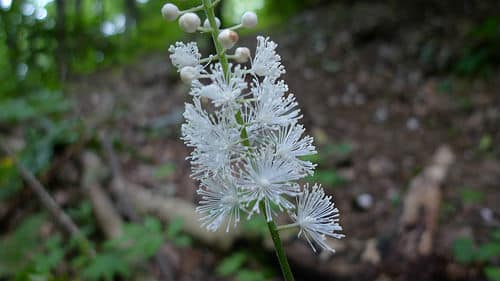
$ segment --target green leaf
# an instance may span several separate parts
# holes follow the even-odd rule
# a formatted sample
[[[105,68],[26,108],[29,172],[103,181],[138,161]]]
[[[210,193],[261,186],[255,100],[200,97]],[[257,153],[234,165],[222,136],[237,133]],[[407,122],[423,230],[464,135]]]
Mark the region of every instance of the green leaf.
[[[31,262],[30,255],[41,250],[41,247],[38,235],[41,226],[45,219],[43,213],[26,218],[12,233],[0,240],[0,276],[3,275],[15,274],[25,270],[29,267]]]
[[[463,188],[461,191],[461,197],[463,202],[466,203],[472,204],[477,203],[481,203],[479,202],[483,201],[485,195],[483,192],[469,188]]]
[[[184,223],[183,219],[179,217],[177,218],[176,218],[169,223],[167,230],[167,237],[171,238],[172,239],[174,238],[181,233]]]
[[[499,257],[500,255],[500,243],[496,242],[497,243],[487,243],[480,246],[477,252],[477,256],[476,258],[480,261],[488,261],[493,258],[495,257]]]
[[[243,252],[237,252],[228,257],[224,259],[221,263],[216,269],[217,274],[223,277],[226,277],[237,273],[237,272],[242,266],[245,262],[247,258],[247,254]]]
[[[486,266],[483,271],[488,280],[493,281],[500,281],[500,267],[496,266]]]
[[[192,245],[192,241],[191,237],[190,237],[186,235],[182,235],[177,237],[173,240],[174,245],[175,245],[179,247],[188,247]]]
[[[308,176],[306,179],[307,182],[313,183],[317,182],[327,186],[333,187],[337,187],[338,186],[346,183],[346,181],[344,178],[337,174],[335,170],[318,170],[312,176]]]
[[[167,163],[167,164],[162,165],[157,168],[153,171],[153,176],[160,179],[164,179],[169,177],[175,172],[176,168],[175,164],[171,163]]]
[[[116,275],[120,275],[125,277],[129,276],[130,272],[129,265],[122,257],[111,254],[106,253],[102,254],[98,254],[95,258],[91,260],[90,264],[83,270],[82,275],[85,279],[93,281],[94,280],[99,280],[103,279],[108,281],[112,281]]]
[[[500,229],[494,229],[496,230],[492,231],[491,236],[492,239],[496,241],[500,241]]]
[[[475,257],[475,247],[474,242],[472,239],[468,238],[459,238],[454,241],[453,246],[453,251],[455,259],[460,263],[465,264],[469,263],[473,261]]]
[[[492,146],[493,141],[491,136],[489,135],[483,135],[480,140],[479,146],[479,150],[484,152],[489,150]]]
[[[242,269],[240,270],[239,270],[236,276],[236,279],[239,281],[264,281],[267,279],[266,278],[263,272],[252,270],[246,269]]]
[[[267,223],[263,216],[253,216],[248,220],[244,220],[242,223],[242,228],[247,232],[256,233],[254,234],[260,235],[264,235],[268,233],[268,228]]]

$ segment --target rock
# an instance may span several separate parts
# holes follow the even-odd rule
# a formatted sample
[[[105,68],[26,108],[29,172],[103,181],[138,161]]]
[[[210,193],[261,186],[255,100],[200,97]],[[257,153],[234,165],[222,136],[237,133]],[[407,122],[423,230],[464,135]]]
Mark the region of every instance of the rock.
[[[491,224],[495,221],[494,216],[494,215],[493,211],[489,208],[481,208],[480,211],[480,215],[483,220],[486,224]]]
[[[419,129],[420,125],[420,121],[415,117],[411,117],[407,120],[406,125],[407,129],[411,131],[415,131],[415,130]]]
[[[385,157],[381,156],[373,158],[371,158],[368,162],[368,168],[370,175],[374,177],[378,177],[390,175],[394,173],[396,169],[395,165],[392,161]]]
[[[381,261],[381,257],[380,253],[377,248],[377,242],[375,238],[374,238],[367,240],[365,248],[362,254],[361,255],[361,260],[364,262],[370,263],[374,265],[378,265]]]
[[[372,195],[367,193],[364,193],[357,196],[356,201],[357,206],[364,210],[368,210],[369,209],[373,206],[374,202],[373,196]]]
[[[375,122],[380,123],[381,123],[385,122],[388,118],[388,111],[387,107],[383,106],[379,107],[378,107],[375,112],[374,115]]]

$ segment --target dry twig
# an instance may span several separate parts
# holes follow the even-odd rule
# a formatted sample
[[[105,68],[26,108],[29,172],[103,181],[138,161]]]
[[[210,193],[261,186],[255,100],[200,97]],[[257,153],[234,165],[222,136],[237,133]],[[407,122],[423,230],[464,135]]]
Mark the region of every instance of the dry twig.
[[[52,197],[42,184],[38,180],[17,158],[7,145],[2,141],[0,141],[0,145],[4,151],[14,162],[22,178],[23,178],[39,199],[43,206],[48,210],[51,215],[60,226],[73,237],[79,240],[84,244],[85,248],[91,256],[95,256],[95,251],[92,247],[91,244],[73,221],[63,210]]]

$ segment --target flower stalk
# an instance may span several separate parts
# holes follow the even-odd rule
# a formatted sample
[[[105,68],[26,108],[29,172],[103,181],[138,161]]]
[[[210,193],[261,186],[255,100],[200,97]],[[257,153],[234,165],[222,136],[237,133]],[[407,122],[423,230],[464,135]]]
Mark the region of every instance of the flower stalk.
[[[294,281],[294,278],[283,246],[279,235],[278,230],[273,220],[267,222],[268,229],[270,233],[275,249],[276,253],[282,272],[285,281]],[[265,209],[263,202],[260,203],[261,213],[265,213]]]

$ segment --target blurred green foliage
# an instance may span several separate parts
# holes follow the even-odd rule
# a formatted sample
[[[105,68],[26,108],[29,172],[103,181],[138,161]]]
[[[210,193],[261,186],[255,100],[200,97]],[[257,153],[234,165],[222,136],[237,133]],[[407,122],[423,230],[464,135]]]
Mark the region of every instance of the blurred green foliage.
[[[256,261],[251,253],[244,251],[238,251],[224,258],[216,268],[216,272],[219,276],[224,277],[233,277],[239,281],[262,281],[267,280],[274,275],[274,274],[271,268],[262,267],[262,265],[258,266],[260,267],[251,266],[253,262],[254,265]]]
[[[306,181],[312,184],[319,183],[332,188],[344,185],[347,181],[346,179],[337,173],[335,162],[341,162],[347,159],[352,152],[352,146],[348,143],[327,143],[327,144],[318,148],[318,153],[301,158],[303,159],[318,164],[318,166],[313,175],[307,177]]]
[[[477,245],[473,239],[468,237],[464,237],[456,239],[453,244],[453,253],[456,261],[462,264],[473,266],[473,265],[481,267],[484,275],[489,280],[494,281],[499,280],[500,274],[500,266],[497,262],[500,257],[500,230],[498,229],[491,232],[489,242],[487,242]]]
[[[63,277],[76,273],[85,280],[112,280],[116,276],[129,277],[140,271],[142,262],[155,255],[164,242],[165,234],[159,221],[153,218],[146,218],[142,224],[130,223],[124,225],[123,233],[120,237],[104,241],[97,246],[98,253],[95,257],[91,257],[82,252],[77,241],[66,242],[58,235],[50,235],[42,231],[48,222],[46,217],[43,213],[34,215],[23,220],[11,234],[0,239],[0,278],[11,278],[8,280],[72,280]],[[69,213],[88,216],[88,220],[92,220],[92,214],[87,212],[85,207]],[[54,277],[56,271],[58,278]]]
[[[465,39],[464,46],[461,57],[455,65],[455,70],[458,74],[467,75],[490,75],[493,69],[500,61],[500,52],[498,51],[500,48],[500,17],[489,17],[474,25],[468,33]]]

